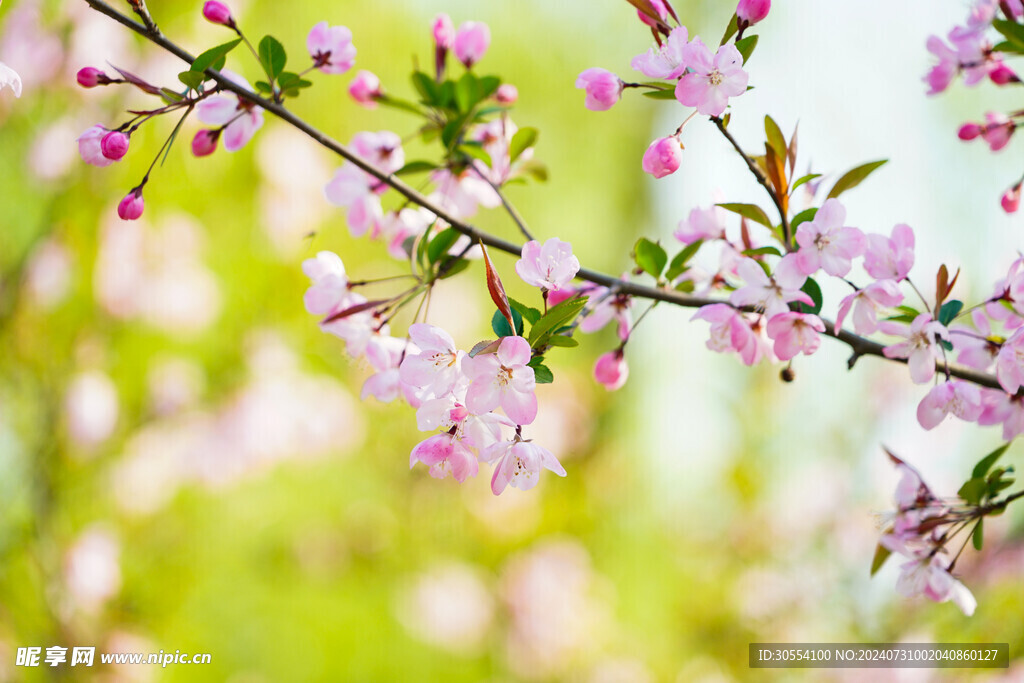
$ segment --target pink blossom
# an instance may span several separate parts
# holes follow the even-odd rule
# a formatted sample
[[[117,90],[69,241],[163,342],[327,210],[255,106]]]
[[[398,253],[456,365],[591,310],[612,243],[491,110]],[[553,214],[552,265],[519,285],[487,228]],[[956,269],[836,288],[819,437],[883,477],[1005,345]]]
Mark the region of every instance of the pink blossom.
[[[757,261],[751,258],[745,258],[737,265],[737,273],[746,285],[735,290],[730,296],[730,303],[738,307],[750,306],[763,313],[770,319],[779,314],[789,311],[789,302],[797,301],[813,306],[813,301],[808,294],[800,290],[806,280],[806,276],[801,273],[792,255],[788,255],[779,264],[773,276],[769,276]]]
[[[453,46],[455,55],[468,69],[481,60],[489,47],[491,40],[490,28],[483,22],[467,21],[460,26],[454,40]]]
[[[102,140],[106,135],[108,131],[100,124],[96,124],[85,131],[77,140],[81,158],[88,164],[99,167],[104,167],[114,163],[115,160],[104,156],[102,150]]]
[[[341,74],[347,72],[355,63],[356,49],[352,42],[352,33],[346,26],[329,26],[327,21],[321,21],[312,28],[307,37],[307,49],[316,67],[323,73],[332,74]]]
[[[404,260],[408,259],[409,255],[406,250],[405,243],[410,237],[415,237],[425,233],[429,225],[434,219],[434,215],[423,209],[406,207],[397,212],[391,211],[374,225],[374,238],[380,238],[387,242],[389,255],[397,259]]]
[[[805,355],[811,355],[819,348],[821,340],[818,334],[825,333],[825,325],[817,315],[799,313],[790,311],[773,316],[769,319],[766,330],[769,337],[774,340],[774,353],[781,360],[790,360],[801,352]]]
[[[462,352],[456,349],[454,341],[448,333],[437,327],[417,322],[409,327],[409,337],[420,350],[420,353],[407,353],[400,367],[400,379],[410,385],[428,390],[436,397],[441,397],[452,391],[459,379],[466,363],[472,359],[466,358]],[[490,412],[489,408],[476,412]]]
[[[212,23],[231,27],[235,23],[231,15],[230,9],[223,3],[216,0],[209,0],[203,4],[202,14],[205,18]]]
[[[559,290],[573,280],[580,267],[579,259],[572,254],[571,244],[551,237],[542,246],[537,240],[531,240],[523,246],[521,259],[516,262],[515,268],[518,275],[528,284],[546,290]]]
[[[586,90],[585,107],[592,111],[604,111],[609,109],[617,103],[621,97],[623,87],[623,83],[617,75],[605,69],[595,67],[583,71],[576,80],[575,88]]]
[[[377,107],[376,100],[383,95],[380,79],[370,71],[362,70],[357,73],[355,78],[350,85],[348,91],[353,100],[368,109],[373,109]]]
[[[16,98],[20,98],[22,90],[22,80],[18,73],[13,69],[0,61],[0,92],[7,86],[11,89]]]
[[[912,381],[918,384],[926,383],[933,378],[935,371],[935,363],[941,356],[938,339],[948,340],[948,332],[944,326],[934,321],[929,313],[921,313],[909,326],[903,323],[886,321],[879,324],[879,329],[886,334],[905,337],[907,341],[887,346],[882,350],[886,358],[903,358],[907,359]]]
[[[675,92],[676,99],[685,106],[695,106],[699,114],[720,117],[728,104],[729,97],[735,97],[743,94],[746,90],[749,76],[742,68],[743,59],[738,49],[732,43],[721,46],[714,57],[699,38],[695,38],[685,48],[684,61],[693,71],[683,75],[676,87]]]
[[[852,259],[863,254],[867,245],[865,236],[859,229],[842,226],[846,218],[846,210],[838,200],[833,198],[827,200],[817,212],[814,219],[799,225],[796,234],[796,240],[800,247],[796,257],[796,264],[805,275],[813,275],[820,268],[830,275],[843,278],[852,268]]]
[[[958,136],[961,141],[970,141],[980,136],[982,132],[982,128],[978,123],[969,122],[962,125],[958,130]]]
[[[964,325],[958,325],[951,327],[951,338],[955,348],[959,352],[958,361],[962,364],[985,372],[990,368],[998,353],[1000,346],[989,338],[993,335],[989,319],[982,309],[975,309],[971,314],[974,325],[973,329]]]
[[[913,231],[907,224],[897,224],[892,230],[890,239],[878,234],[869,234],[866,238],[866,249],[864,253],[864,267],[868,274],[877,279],[892,279],[898,282],[904,279],[908,274],[914,263],[914,255],[915,239]]]
[[[607,287],[595,288],[589,292],[589,301],[580,320],[579,329],[585,333],[592,333],[601,329],[614,319],[617,323],[617,335],[620,340],[628,339],[632,326],[632,317],[631,313],[632,299],[628,295],[614,294]]]
[[[84,67],[77,72],[76,77],[77,83],[84,88],[91,88],[109,83],[110,79],[100,70],[93,67]]]
[[[885,279],[876,281],[844,298],[840,303],[835,323],[835,329],[840,330],[844,321],[852,308],[854,312],[853,319],[854,331],[860,335],[870,335],[878,330],[877,313],[880,308],[897,306],[902,302],[903,296],[894,280]]]
[[[142,188],[138,187],[133,190],[124,197],[120,202],[117,209],[119,217],[123,220],[136,220],[142,216],[144,209],[144,203],[142,195]]]
[[[719,206],[715,205],[705,209],[699,208],[692,209],[687,219],[680,221],[674,235],[678,239],[685,244],[690,244],[698,240],[713,240],[725,238],[726,220],[726,211]]]
[[[451,49],[454,45],[456,34],[452,21],[448,15],[441,13],[435,19],[432,28],[432,33],[436,47],[446,50]]]
[[[709,349],[718,352],[736,351],[745,365],[751,366],[757,363],[765,355],[766,345],[741,312],[726,304],[722,303],[702,306],[692,318],[706,320],[711,323],[711,335],[706,344]]]
[[[1024,327],[1016,331],[1001,347],[996,358],[996,373],[999,383],[1007,393],[1014,394],[1024,383]]]
[[[377,132],[364,131],[356,134],[349,145],[362,158],[377,168],[383,173],[389,174],[401,169],[405,162],[405,157],[400,136],[393,132],[384,130]]]
[[[392,402],[403,394],[403,389],[399,371],[399,366],[405,354],[419,351],[416,347],[406,340],[378,334],[369,341],[366,348],[366,358],[376,372],[365,381],[360,394],[361,401],[371,396],[384,403]]]
[[[1006,190],[1002,196],[1000,201],[1002,209],[1007,213],[1013,213],[1017,211],[1019,207],[1021,198],[1021,190],[1022,186],[1020,183]]]
[[[654,140],[643,155],[642,167],[644,171],[659,179],[671,174],[679,169],[682,158],[682,145],[676,137],[666,137]]]
[[[650,78],[665,80],[674,80],[678,78],[686,71],[687,66],[686,57],[686,48],[688,44],[688,32],[686,26],[680,26],[673,29],[661,45],[650,48],[648,52],[634,57],[631,62],[631,67]]]
[[[194,156],[201,157],[212,154],[216,149],[220,133],[219,129],[215,130],[209,129],[202,129],[197,132],[192,141],[191,148]]]
[[[964,421],[973,422],[977,420],[982,411],[981,393],[977,385],[958,380],[950,380],[933,387],[920,403],[917,410],[917,418],[923,428],[930,430],[939,425],[948,415],[952,414]]]
[[[384,216],[379,197],[373,192],[372,177],[367,174],[350,162],[346,162],[336,173],[323,189],[328,203],[348,209],[348,222],[351,233],[354,237],[361,237]]]
[[[116,386],[109,376],[98,370],[80,372],[70,378],[64,400],[64,407],[69,435],[74,442],[83,447],[93,447],[111,437],[116,429],[119,416],[119,401]]]
[[[1005,85],[1020,82],[1020,80],[1013,70],[1008,67],[1004,62],[1000,60],[994,63],[990,69],[988,74],[991,81],[998,85]]]
[[[506,417],[491,413],[472,415],[463,404],[463,400],[450,394],[444,397],[425,399],[416,411],[417,428],[422,431],[433,431],[439,429],[453,435],[473,451],[481,452],[490,446],[504,439],[503,428],[514,428],[516,425]],[[456,390],[464,394],[464,387],[459,386]]]
[[[947,571],[951,561],[944,554],[932,552],[930,548],[910,549],[892,535],[882,536],[881,545],[912,559],[901,566],[901,572],[896,585],[897,592],[906,597],[913,597],[922,594],[936,602],[944,602],[952,600],[967,616],[971,616],[976,608],[976,600],[967,588]]]
[[[525,338],[511,335],[502,339],[496,353],[481,354],[463,361],[463,370],[471,382],[466,395],[466,406],[472,412],[478,415],[492,411],[500,406],[508,417],[520,425],[531,424],[537,415],[537,400],[535,394],[535,370],[527,365],[532,357],[530,345]]]
[[[596,381],[603,385],[608,391],[614,391],[624,386],[628,378],[629,372],[628,364],[625,359],[623,350],[621,348],[601,355],[597,360],[593,370]]]
[[[410,456],[410,468],[414,467],[417,462],[421,462],[429,467],[430,475],[435,478],[442,479],[450,475],[459,483],[464,482],[467,478],[475,476],[478,472],[478,463],[476,458],[464,443],[450,434],[440,434],[429,438],[418,444],[412,450]]]
[[[1002,114],[997,112],[987,112],[985,116],[986,122],[982,130],[982,136],[993,152],[998,151],[1005,147],[1008,143],[1015,129],[1015,123]]]
[[[957,51],[957,59],[964,76],[964,84],[971,87],[982,81],[996,64],[991,57],[991,45],[986,36],[987,26],[956,27],[949,32],[948,37],[951,43]]]
[[[244,147],[263,124],[263,109],[233,94],[222,94],[202,100],[197,106],[199,120],[209,125],[223,126],[224,147],[227,152],[234,152]],[[221,74],[241,87],[251,90],[250,84],[242,77],[226,69],[221,70]]]
[[[740,0],[736,10],[736,14],[741,26],[748,26],[753,25],[761,21],[768,15],[771,5],[771,0]]]
[[[518,91],[515,85],[509,83],[505,83],[499,86],[495,94],[495,98],[498,103],[506,105],[510,105],[514,103],[518,100]]]
[[[487,208],[495,208],[501,204],[501,199],[490,184],[474,170],[468,169],[456,174],[447,169],[440,169],[431,174],[431,178],[437,185],[435,192],[430,198],[440,198],[443,207],[458,218],[470,218],[476,214],[480,206]]]
[[[109,131],[100,141],[101,152],[106,158],[117,161],[124,157],[128,150],[130,141],[128,136],[119,131]]]
[[[305,260],[302,265],[302,270],[313,282],[304,295],[304,304],[307,311],[314,315],[327,315],[347,308],[347,299],[350,293],[346,271],[343,261],[336,253],[321,250],[315,257]]]
[[[492,477],[491,488],[494,495],[500,495],[508,485],[525,491],[532,488],[538,483],[541,470],[547,469],[562,477],[566,476],[566,471],[551,452],[529,441],[516,440],[498,443],[485,450],[481,457],[488,462],[497,461]]]
[[[947,89],[959,71],[960,62],[958,53],[944,42],[940,37],[933,35],[927,39],[926,48],[940,61],[930,69],[923,79],[929,86],[928,95],[936,95]]]
[[[978,419],[978,424],[984,426],[1000,424],[1003,426],[1002,437],[1005,441],[1010,441],[1024,432],[1024,397],[1016,395],[1010,395],[1000,390],[982,388],[982,412]]]

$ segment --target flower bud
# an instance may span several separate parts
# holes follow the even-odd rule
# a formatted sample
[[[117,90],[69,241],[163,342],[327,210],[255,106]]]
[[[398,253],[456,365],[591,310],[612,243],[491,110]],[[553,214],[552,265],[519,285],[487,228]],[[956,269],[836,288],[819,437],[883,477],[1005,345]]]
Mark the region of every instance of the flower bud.
[[[621,79],[615,74],[607,70],[595,67],[586,70],[579,75],[575,84],[576,89],[586,89],[585,107],[592,111],[604,111],[609,109],[617,103],[621,97],[623,86]]]
[[[432,29],[434,41],[437,48],[444,50],[450,50],[454,45],[456,34],[454,26],[450,18],[447,14],[440,14],[435,18]]]
[[[500,85],[495,94],[495,98],[498,103],[509,105],[515,103],[518,98],[518,91],[515,85],[505,83],[505,84]]]
[[[142,195],[142,188],[138,187],[133,190],[123,198],[119,204],[117,209],[119,217],[123,220],[136,220],[143,214],[144,208],[144,203]]]
[[[191,145],[193,154],[197,157],[202,157],[213,153],[216,149],[220,131],[218,130],[202,129],[195,134]]]
[[[453,47],[456,56],[468,69],[481,60],[488,49],[491,41],[491,34],[488,26],[481,22],[467,21],[462,24],[455,36]]]
[[[1004,63],[1000,61],[989,73],[989,77],[992,82],[998,85],[1004,85],[1020,81],[1016,74]]]
[[[736,10],[737,18],[741,26],[749,26],[757,23],[761,21],[768,15],[771,5],[771,0],[740,0]]]
[[[117,161],[124,157],[128,150],[129,146],[129,137],[125,134],[119,131],[110,131],[101,139],[100,148],[103,156],[113,161]]]
[[[1022,187],[1019,182],[1017,185],[1006,190],[1001,199],[1001,206],[1006,213],[1013,213],[1017,211],[1019,207],[1021,198],[1021,191]]]
[[[968,122],[961,126],[958,132],[959,139],[966,141],[973,140],[982,134],[982,128],[978,123]]]
[[[651,0],[651,5],[655,12],[663,22],[667,21],[668,15],[669,14],[668,9],[662,0]],[[652,28],[656,28],[658,23],[644,12],[638,9],[637,14],[640,20],[646,25]]]
[[[594,374],[596,381],[603,385],[608,391],[613,391],[622,387],[628,379],[629,371],[628,366],[625,360],[623,350],[619,350],[607,352],[598,358],[594,367]]]
[[[358,72],[355,78],[350,85],[348,91],[351,97],[359,104],[369,109],[375,108],[377,105],[375,100],[383,95],[380,80],[374,73],[365,70]]]
[[[682,157],[682,146],[676,137],[666,137],[658,139],[651,143],[644,155],[642,165],[643,170],[657,178],[661,178],[671,174],[678,170]]]
[[[213,23],[230,27],[234,27],[234,21],[231,15],[230,9],[223,3],[216,0],[209,0],[204,4],[202,12],[205,19]]]
[[[84,67],[77,72],[77,81],[79,85],[85,88],[91,88],[109,83],[109,78],[100,70],[93,67]]]

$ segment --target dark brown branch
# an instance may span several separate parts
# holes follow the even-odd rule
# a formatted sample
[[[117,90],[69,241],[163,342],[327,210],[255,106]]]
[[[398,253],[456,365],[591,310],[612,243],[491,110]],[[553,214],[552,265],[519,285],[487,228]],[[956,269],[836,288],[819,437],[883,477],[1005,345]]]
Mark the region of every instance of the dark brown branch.
[[[393,174],[385,174],[330,137],[304,121],[277,103],[267,100],[227,79],[217,71],[209,69],[205,72],[220,88],[258,105],[299,130],[318,143],[390,187],[413,203],[426,209],[458,231],[470,238],[473,243],[481,242],[487,246],[517,256],[521,254],[522,246],[499,238],[461,221],[433,203]],[[598,271],[583,268],[577,274],[578,278],[601,286],[614,287],[617,292],[640,298],[669,303],[688,308],[695,308],[718,303],[727,303],[719,299],[692,295],[665,288],[652,287],[626,281]],[[120,13],[102,0],[84,0],[89,6],[146,38],[189,64],[195,60],[193,56],[158,32],[151,32],[143,25]],[[883,345],[843,330],[835,331],[833,322],[825,320],[826,334],[850,346],[853,351],[850,365],[862,356],[886,357],[882,354]],[[948,370],[951,375],[986,387],[1000,388],[995,376],[951,363]],[[745,154],[725,128],[720,119],[713,118],[721,131],[747,163],[751,171],[772,196],[783,215],[783,224],[788,232],[788,224],[782,208],[763,175],[751,159]],[[945,373],[946,365],[937,361],[936,368]],[[888,359],[897,362],[906,363],[906,359]]]

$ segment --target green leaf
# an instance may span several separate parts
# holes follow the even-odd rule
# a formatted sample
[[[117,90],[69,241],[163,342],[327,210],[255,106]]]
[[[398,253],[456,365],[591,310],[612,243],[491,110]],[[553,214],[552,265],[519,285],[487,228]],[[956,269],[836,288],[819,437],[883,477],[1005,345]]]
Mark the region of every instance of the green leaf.
[[[547,343],[548,345],[558,347],[570,348],[578,346],[579,342],[575,339],[571,337],[558,334],[554,334],[548,338]]]
[[[407,175],[411,174],[431,171],[436,168],[436,164],[428,161],[420,160],[416,160],[407,163],[400,169],[394,173],[397,175]]]
[[[757,45],[758,41],[758,35],[754,35],[746,36],[735,43],[736,47],[742,55],[744,64],[747,62]]]
[[[525,150],[535,145],[539,135],[537,128],[525,127],[519,129],[514,135],[509,146],[509,151],[510,163],[515,161]]]
[[[673,90],[649,90],[642,93],[643,96],[651,99],[660,100],[672,100],[676,98]]]
[[[722,203],[717,205],[727,210],[745,217],[771,229],[775,227],[763,210],[758,206],[753,204],[737,203]]]
[[[1007,39],[1007,41],[1019,48],[1024,48],[1024,26],[1015,22],[1001,19],[997,19],[992,22],[993,27]]]
[[[984,532],[983,527],[983,518],[979,518],[972,534],[972,541],[975,549],[979,551],[982,550],[983,544],[983,536]]]
[[[495,76],[483,76],[478,79],[479,93],[480,100],[486,98],[492,95],[498,88],[501,84],[501,79]]]
[[[436,235],[430,242],[427,248],[427,256],[429,263],[433,264],[439,261],[443,257],[459,238],[460,233],[453,228],[447,228]]]
[[[457,257],[451,256],[447,256],[442,261],[440,269],[444,274],[439,277],[442,279],[446,279],[454,276],[469,267],[470,263],[467,259],[463,258],[455,259]],[[448,265],[452,260],[456,260],[453,265]]]
[[[210,67],[217,71],[223,67],[226,55],[232,50],[242,41],[239,38],[214,47],[202,53],[192,62],[191,71],[201,73]]]
[[[552,383],[554,379],[553,374],[549,368],[543,364],[543,356],[536,356],[528,364],[528,366],[534,369],[536,384],[547,384]]]
[[[474,142],[466,142],[459,146],[458,150],[469,157],[480,160],[488,167],[492,167],[492,159],[488,152],[485,151],[480,143]]]
[[[531,326],[536,324],[542,315],[540,310],[525,305],[509,297],[509,303],[513,310],[519,311],[523,318],[530,322]]]
[[[480,88],[477,79],[472,73],[467,71],[459,80],[455,87],[455,101],[460,112],[468,112],[480,101]]]
[[[991,468],[1000,457],[1004,454],[1011,444],[1007,443],[988,454],[977,463],[972,472],[972,478],[984,478],[988,473]]]
[[[672,260],[667,271],[666,276],[669,280],[673,280],[688,269],[687,263],[699,250],[703,243],[703,240],[697,240],[682,249]]]
[[[1024,44],[1020,44],[1007,41],[1002,41],[993,46],[993,51],[998,52],[1018,54],[1024,54]]]
[[[987,489],[987,484],[985,479],[972,477],[959,489],[958,494],[961,498],[970,504],[977,505],[981,500]]]
[[[272,36],[268,35],[263,37],[258,46],[258,53],[260,61],[268,75],[272,81],[283,72],[287,59],[285,50],[282,44]]]
[[[803,312],[818,315],[822,309],[823,301],[822,293],[818,284],[813,278],[808,278],[801,289],[804,292],[811,298],[814,303],[813,307],[808,308],[806,304],[798,303],[802,308]]]
[[[891,554],[891,550],[880,544],[878,544],[872,561],[870,573],[872,577],[880,569]]]
[[[793,191],[800,186],[804,184],[821,176],[823,174],[814,173],[803,176],[794,182],[790,189],[790,193],[792,196]]]
[[[857,186],[874,171],[889,161],[887,159],[867,163],[850,170],[839,179],[828,194],[828,198],[835,198],[840,196],[844,192]]]
[[[818,208],[813,207],[798,213],[793,219],[790,224],[791,230],[791,234],[795,235],[796,228],[801,224],[805,222],[811,221],[815,218]]]
[[[465,121],[465,116],[459,116],[449,121],[444,127],[441,134],[441,138],[442,142],[447,149],[452,149],[458,141]]]
[[[634,249],[634,254],[635,260],[639,267],[657,279],[659,279],[668,261],[668,257],[665,251],[660,245],[645,238],[640,238],[636,243]]]
[[[948,326],[959,314],[963,307],[963,302],[956,300],[950,300],[943,304],[940,309],[938,317],[938,321],[943,325]]]
[[[420,95],[424,104],[428,106],[436,106],[439,98],[439,88],[433,79],[423,72],[417,71],[412,74],[411,78],[414,87]]]
[[[542,163],[534,159],[532,159],[520,165],[520,171],[532,177],[539,182],[543,182],[547,181],[549,177],[547,167]]]
[[[523,317],[514,309],[512,309],[512,317],[515,324],[515,330],[514,332],[500,310],[496,310],[491,320],[492,330],[500,337],[517,336],[521,336],[523,332]]]
[[[270,94],[274,91],[271,85],[265,81],[260,80],[255,83],[256,89],[261,92],[266,94]]]
[[[737,33],[738,29],[738,16],[734,13],[720,43],[720,46],[725,44],[731,37]]]
[[[162,99],[169,104],[172,104],[180,101],[184,98],[182,94],[165,87],[160,89]],[[191,72],[183,72],[187,74]]]
[[[773,246],[765,246],[762,247],[744,250],[742,254],[746,256],[771,255],[782,256],[781,250]]]
[[[178,80],[191,89],[198,90],[199,87],[205,79],[205,75],[201,72],[193,71],[189,70],[178,73]]]
[[[312,82],[304,79],[298,74],[293,72],[282,72],[278,78],[278,85],[282,90],[299,89],[307,88],[312,86]]]
[[[543,340],[555,330],[569,323],[582,309],[587,301],[587,297],[579,297],[564,301],[553,307],[534,324],[530,332],[529,340],[532,347],[537,348]]]
[[[385,94],[377,97],[376,101],[382,105],[409,112],[421,116],[425,113],[416,105],[411,102]]]
[[[764,122],[767,142],[774,152],[777,158],[781,160],[786,159],[787,153],[787,147],[785,138],[777,124],[770,116],[766,115]]]
[[[695,284],[693,280],[684,280],[676,285],[674,288],[675,290],[686,293],[693,293],[695,290]]]

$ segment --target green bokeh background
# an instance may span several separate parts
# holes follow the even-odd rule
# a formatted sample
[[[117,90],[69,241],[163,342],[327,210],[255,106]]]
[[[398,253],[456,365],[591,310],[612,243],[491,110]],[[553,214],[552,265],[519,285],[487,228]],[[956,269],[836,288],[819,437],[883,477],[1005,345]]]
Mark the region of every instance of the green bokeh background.
[[[350,238],[341,212],[326,205],[310,212],[337,161],[270,119],[246,149],[197,161],[179,144],[147,186],[143,231],[165,230],[176,241],[169,215],[188,214],[205,242],[195,259],[214,277],[221,301],[212,322],[195,331],[171,329],[137,315],[115,316],[97,298],[97,256],[117,201],[141,177],[173,122],[158,120],[135,135],[127,160],[107,169],[45,161],[39,139],[63,120],[77,132],[146,102],[138,91],[70,88],[74,71],[86,63],[101,67],[109,55],[95,49],[66,62],[17,100],[0,94],[0,510],[0,678],[46,680],[51,671],[13,667],[18,646],[95,645],[97,650],[210,652],[209,666],[60,668],[67,679],[221,681],[406,680],[496,681],[513,680],[898,680],[891,672],[750,671],[746,644],[763,641],[863,641],[1009,642],[1015,659],[1024,645],[1023,548],[1019,513],[992,523],[990,546],[961,565],[983,608],[968,620],[952,606],[902,600],[891,591],[894,572],[867,581],[874,519],[894,481],[863,463],[882,459],[868,425],[884,408],[860,408],[846,421],[822,419],[828,445],[799,431],[808,413],[794,414],[772,368],[721,371],[697,340],[678,355],[712,368],[697,399],[663,373],[658,351],[648,344],[630,358],[634,379],[622,392],[608,394],[588,378],[594,357],[615,344],[610,330],[585,340],[578,351],[554,353],[556,384],[538,391],[569,476],[490,501],[486,473],[462,487],[406,468],[406,453],[419,438],[411,408],[356,400],[367,369],[346,360],[340,340],[321,333],[300,302],[307,283],[299,263],[323,248],[338,251],[355,279],[400,272],[379,244]],[[571,82],[589,65],[624,69],[648,39],[625,3],[338,2],[233,4],[248,34],[274,33],[297,59],[309,26],[323,18],[351,27],[359,51],[357,67],[371,69],[394,93],[407,96],[410,65],[431,63],[428,23],[438,11],[489,22],[495,39],[482,67],[519,87],[515,121],[543,131],[535,154],[551,168],[549,183],[509,188],[509,195],[539,235],[568,238],[587,266],[620,273],[636,237],[670,232],[655,220],[652,183],[636,171],[659,112],[651,101],[630,96],[608,114],[585,113]],[[221,484],[169,483],[170,497],[143,514],[124,509],[113,485],[139,434],[187,432],[187,414],[222,415],[256,380],[261,372],[317,378],[348,400],[325,428],[343,439],[314,458],[287,452],[270,464],[253,464]],[[730,433],[732,448],[703,453],[684,419],[671,440],[669,456],[679,464],[662,478],[651,465],[652,413],[644,380],[655,380],[683,419],[688,401],[712,401],[734,417],[708,426]],[[348,76],[323,78],[291,105],[296,113],[343,142],[360,130],[412,131],[404,113],[362,110],[346,97]],[[97,523],[117,540],[120,580],[113,594],[92,611],[76,603],[68,582],[68,557],[78,538]],[[86,369],[106,373],[115,385],[120,414],[113,435],[88,449],[72,440],[64,404],[71,379]],[[465,331],[457,341],[465,348],[486,335],[489,306],[478,263],[436,297],[436,315]],[[443,595],[429,580],[453,565],[468,573],[487,606],[478,631],[446,639],[442,615],[468,610],[458,599],[418,612],[412,595]],[[202,389],[174,414],[160,415],[150,402],[150,372],[168,356],[200,369]],[[46,240],[57,240],[70,254],[68,294],[53,306],[40,305],[28,287],[32,260]],[[74,4],[12,2],[0,10],[0,34],[14,13],[38,7],[41,30],[71,45],[100,20]],[[195,53],[225,37],[198,17],[198,3],[173,1],[151,7],[163,30]],[[154,60],[156,49],[131,38],[118,65],[155,80],[181,67]],[[854,402],[894,376],[872,366],[865,379],[844,379],[844,401]],[[684,481],[691,456],[725,463],[697,492]],[[310,147],[283,160],[297,184],[284,187],[264,159],[293,145]],[[685,7],[685,22],[711,27],[726,10],[710,2]],[[517,236],[506,216],[494,210],[480,215],[477,224],[511,240]],[[511,258],[497,257],[511,295],[524,300],[537,296],[514,277]],[[838,497],[810,509],[800,501],[849,480]],[[255,66],[240,49],[228,65],[256,81]],[[286,371],[252,350],[269,346],[290,359]],[[928,672],[914,680],[966,680],[965,672]],[[238,446],[227,437],[206,458],[229,457]],[[655,491],[686,490],[667,506]],[[276,192],[282,212],[270,214],[264,201]],[[413,141],[406,158],[429,154]]]

